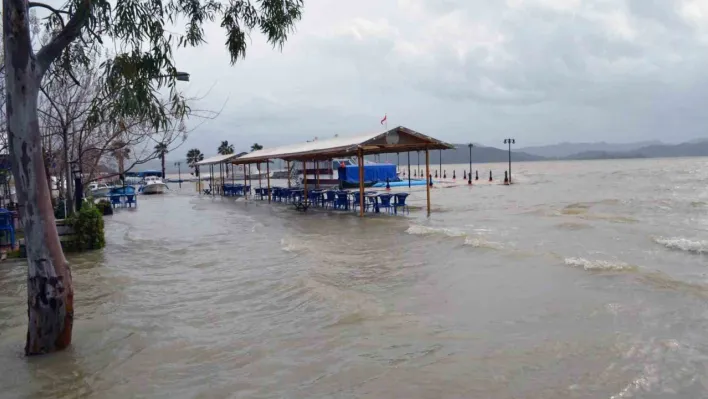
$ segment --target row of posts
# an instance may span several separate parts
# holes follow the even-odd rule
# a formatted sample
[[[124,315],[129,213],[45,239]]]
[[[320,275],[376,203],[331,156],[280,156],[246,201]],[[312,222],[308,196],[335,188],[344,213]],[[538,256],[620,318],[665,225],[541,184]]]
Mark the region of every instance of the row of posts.
[[[479,175],[478,171],[475,171],[474,179],[472,179],[472,173],[468,174],[466,170],[463,170],[463,180],[467,180],[471,184],[472,180],[479,181]],[[439,176],[437,169],[434,174],[434,178],[438,178],[447,179],[447,174],[445,169]],[[414,170],[412,177],[416,177],[420,176],[422,178],[424,175],[422,170]],[[508,171],[504,171],[504,184],[509,184]],[[488,181],[491,182],[493,181],[493,174],[490,169]],[[452,172],[452,179],[456,181],[456,172],[454,169]],[[406,176],[406,173],[404,169],[402,176]],[[429,176],[429,178],[433,178],[433,176]]]

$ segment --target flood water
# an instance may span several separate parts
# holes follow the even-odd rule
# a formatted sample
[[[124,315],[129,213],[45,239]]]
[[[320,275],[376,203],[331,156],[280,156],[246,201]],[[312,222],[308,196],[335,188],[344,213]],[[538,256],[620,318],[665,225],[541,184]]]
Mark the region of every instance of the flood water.
[[[26,323],[25,263],[0,263],[0,397],[5,398],[508,398],[706,398],[708,394],[708,158],[513,164],[515,186],[483,183],[432,189],[432,216],[424,215],[425,188],[414,188],[410,215],[357,217],[349,213],[313,211],[299,214],[289,207],[259,202],[196,196],[192,184],[163,196],[140,197],[137,210],[121,210],[106,218],[107,247],[100,251],[71,257],[76,293],[76,317],[73,346],[63,353],[28,359],[22,356]],[[505,165],[475,165],[483,179],[491,167],[501,177]]]

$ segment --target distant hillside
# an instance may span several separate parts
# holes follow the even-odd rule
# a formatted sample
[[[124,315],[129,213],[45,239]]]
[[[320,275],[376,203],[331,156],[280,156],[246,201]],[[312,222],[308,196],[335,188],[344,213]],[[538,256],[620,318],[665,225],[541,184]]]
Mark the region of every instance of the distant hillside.
[[[578,160],[593,159],[611,159],[634,158],[690,157],[708,156],[708,141],[704,140],[700,141],[695,141],[673,145],[668,145],[664,144],[658,145],[649,145],[632,151],[622,152],[618,152],[588,151],[575,154],[565,158]]]
[[[472,163],[489,163],[506,162],[508,159],[508,151],[492,147],[474,146],[472,150]],[[442,151],[442,164],[465,164],[469,162],[470,157],[468,144],[455,144],[456,148],[454,149]],[[512,151],[512,162],[534,161],[545,160],[545,158],[517,151]],[[434,150],[430,152],[430,164],[440,164],[440,151]],[[407,164],[406,153],[400,154],[400,161],[401,165]],[[414,151],[411,155],[411,164],[417,164],[418,160],[416,153]],[[395,154],[389,154],[388,159],[395,164],[396,158]],[[421,165],[424,164],[424,153],[420,152]],[[385,155],[381,155],[381,160],[386,159]]]
[[[595,153],[599,154],[603,153],[618,152],[632,152],[641,148],[654,145],[664,145],[658,141],[644,141],[645,142],[615,144],[603,142],[589,143],[570,143],[566,142],[552,145],[528,147],[520,148],[519,151],[538,156],[549,158],[564,158],[574,156],[577,154],[585,153],[590,154]]]

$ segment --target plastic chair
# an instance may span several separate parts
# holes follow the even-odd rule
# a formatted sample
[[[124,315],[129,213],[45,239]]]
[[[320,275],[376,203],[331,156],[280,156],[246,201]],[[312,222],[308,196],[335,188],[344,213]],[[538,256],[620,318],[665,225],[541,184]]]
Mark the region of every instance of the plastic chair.
[[[334,209],[336,199],[335,192],[336,191],[330,190],[329,190],[325,192],[324,205],[326,208],[328,204],[332,206]]]
[[[404,210],[409,213],[409,209],[406,203],[406,198],[407,198],[409,194],[407,193],[399,193],[395,194],[395,202],[393,203],[393,207],[394,213],[397,213],[398,208],[402,208],[402,210]]]
[[[126,195],[126,203],[125,201],[126,206],[131,207],[134,205],[137,206],[137,201],[136,203],[135,195]]]
[[[309,201],[312,205],[316,207],[321,205],[320,199],[321,193],[313,190],[314,191],[309,191],[308,196]]]
[[[0,231],[6,232],[10,237],[10,244],[13,249],[15,246],[15,231],[14,227],[12,214],[6,209],[0,209]]]
[[[352,210],[355,211],[357,207],[361,207],[362,206],[361,201],[361,197],[359,193],[358,192],[354,194],[354,199],[352,203]],[[366,212],[368,208],[368,204],[366,201],[366,197],[364,197],[364,201],[363,205],[364,207],[364,211]]]
[[[335,201],[333,205],[335,209],[342,209],[347,210],[349,207],[348,193],[345,191],[335,192],[336,197]]]
[[[390,194],[379,194],[379,198],[380,202],[379,207],[381,209],[386,209],[389,214],[392,211],[393,207],[392,203],[391,205],[391,200],[393,196]]]
[[[111,203],[114,208],[121,206],[122,204],[120,195],[111,195]]]

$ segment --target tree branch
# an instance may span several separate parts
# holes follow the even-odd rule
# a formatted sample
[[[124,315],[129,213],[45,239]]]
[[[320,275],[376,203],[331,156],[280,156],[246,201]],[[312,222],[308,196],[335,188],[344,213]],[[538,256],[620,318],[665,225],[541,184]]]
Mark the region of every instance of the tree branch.
[[[58,10],[46,4],[38,2],[28,2],[28,8],[39,7],[41,7],[49,10],[57,16],[63,29],[65,28],[65,25],[64,20],[61,14],[64,13],[62,14],[70,15],[70,13],[64,10]]]
[[[40,76],[42,76],[49,67],[59,56],[66,47],[81,34],[81,30],[89,19],[91,7],[91,0],[82,0],[75,13],[71,17],[65,27],[47,44],[40,49],[36,55],[37,61],[40,67]]]

